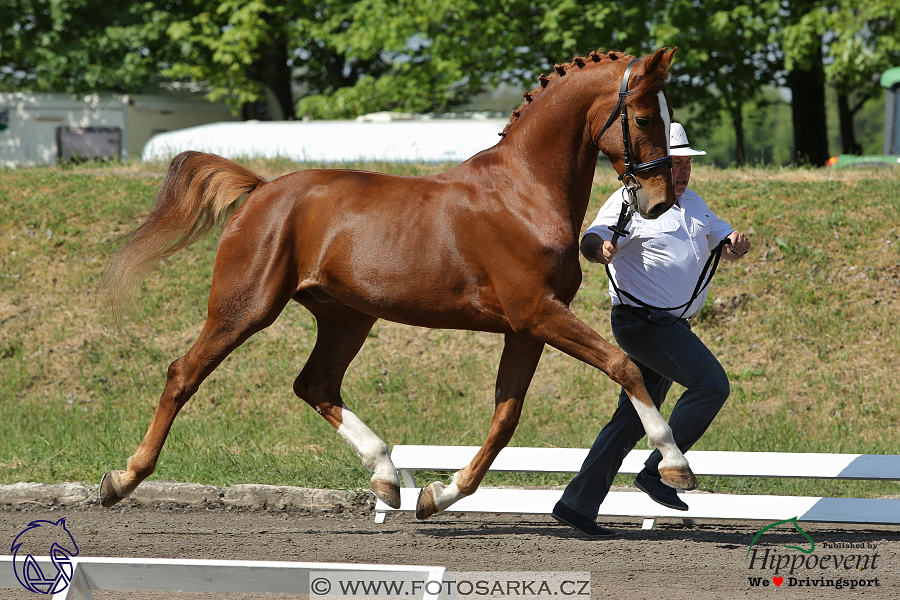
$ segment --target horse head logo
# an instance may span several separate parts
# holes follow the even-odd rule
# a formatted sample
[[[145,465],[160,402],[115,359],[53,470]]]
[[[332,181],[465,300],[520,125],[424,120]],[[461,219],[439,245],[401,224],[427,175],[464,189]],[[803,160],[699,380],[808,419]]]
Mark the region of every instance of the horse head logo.
[[[799,526],[796,515],[795,517],[776,522],[769,525],[760,530],[755,536],[748,547],[747,556],[749,556],[750,552],[757,541],[765,532],[774,527],[784,524],[791,523],[798,533],[810,543],[810,547],[808,550],[797,546],[783,544],[785,548],[797,550],[805,554],[811,554],[815,548],[815,541]]]
[[[66,527],[66,519],[62,518],[55,522],[44,520],[39,520],[29,523],[28,527],[18,534],[12,544],[11,551],[14,555],[13,564],[16,576],[21,585],[30,591],[43,594],[54,594],[65,590],[71,581],[74,569],[71,558],[78,555],[78,548],[72,535]],[[49,555],[56,571],[44,573],[34,556]],[[51,570],[48,565],[44,565],[45,569]]]

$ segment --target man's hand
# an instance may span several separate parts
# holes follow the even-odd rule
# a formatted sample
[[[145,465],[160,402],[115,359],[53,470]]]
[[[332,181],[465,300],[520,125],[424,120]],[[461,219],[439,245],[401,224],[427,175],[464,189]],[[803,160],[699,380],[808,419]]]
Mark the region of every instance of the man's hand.
[[[614,244],[610,241],[604,240],[601,250],[601,254],[598,261],[602,264],[606,265],[610,263],[618,251],[618,244]]]
[[[603,240],[599,235],[592,233],[588,233],[582,240],[580,247],[582,254],[589,262],[602,264],[605,265],[609,264],[618,251],[618,244],[613,244],[608,240]]]
[[[751,241],[742,233],[734,230],[728,237],[731,243],[725,247],[725,251],[723,254],[723,258],[733,261],[739,259],[751,249]]]

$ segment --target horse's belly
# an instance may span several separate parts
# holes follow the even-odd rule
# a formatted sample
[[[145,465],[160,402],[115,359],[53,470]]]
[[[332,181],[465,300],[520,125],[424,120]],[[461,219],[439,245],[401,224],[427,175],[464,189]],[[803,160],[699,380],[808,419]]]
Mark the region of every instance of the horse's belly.
[[[382,278],[377,281],[368,281],[361,279],[352,282],[335,282],[326,287],[315,287],[304,290],[295,297],[299,302],[314,310],[314,304],[335,302],[349,306],[377,318],[423,327],[436,328],[478,330],[496,332],[511,332],[510,327],[501,310],[489,295],[477,290],[466,290],[438,284],[427,279],[397,280]]]

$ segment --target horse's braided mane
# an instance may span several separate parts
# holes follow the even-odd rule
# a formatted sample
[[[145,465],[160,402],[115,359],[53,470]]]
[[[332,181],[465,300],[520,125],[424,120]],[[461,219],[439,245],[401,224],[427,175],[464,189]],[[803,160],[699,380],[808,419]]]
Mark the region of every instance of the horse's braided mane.
[[[499,135],[505,137],[510,126],[518,120],[537,95],[541,93],[551,82],[564,76],[570,72],[576,72],[593,63],[610,62],[625,60],[633,60],[633,56],[617,52],[600,53],[593,50],[588,56],[577,56],[570,63],[554,65],[554,71],[549,77],[542,74],[538,78],[540,86],[529,92],[524,92],[523,96],[525,100],[516,110],[512,111],[509,122]],[[655,73],[646,73],[642,77],[634,79],[635,83],[631,93],[632,98],[638,98],[657,88],[659,84],[665,82],[668,78],[668,72],[659,68]]]

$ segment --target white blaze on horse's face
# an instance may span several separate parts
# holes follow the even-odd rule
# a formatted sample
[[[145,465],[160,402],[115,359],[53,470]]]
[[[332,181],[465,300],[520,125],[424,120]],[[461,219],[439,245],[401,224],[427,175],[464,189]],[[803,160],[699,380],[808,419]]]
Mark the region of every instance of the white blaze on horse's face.
[[[660,111],[660,115],[664,124],[664,130],[666,142],[666,156],[671,156],[670,139],[670,134],[671,120],[665,94],[661,89],[658,93]]]

